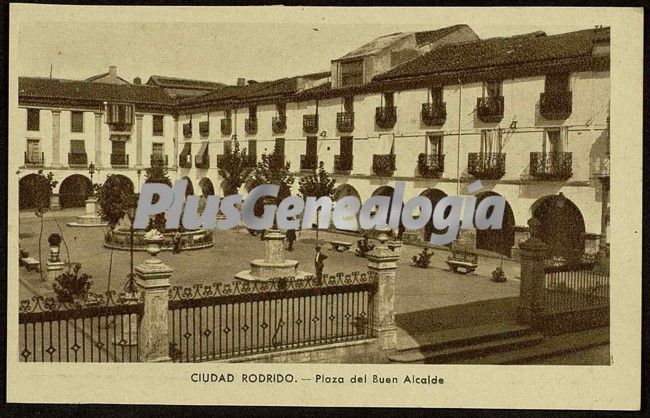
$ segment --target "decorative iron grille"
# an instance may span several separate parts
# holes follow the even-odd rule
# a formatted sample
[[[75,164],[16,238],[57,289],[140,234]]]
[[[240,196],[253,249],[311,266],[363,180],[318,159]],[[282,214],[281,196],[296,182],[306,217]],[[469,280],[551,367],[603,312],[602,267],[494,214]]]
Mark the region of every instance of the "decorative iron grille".
[[[497,179],[502,177],[505,173],[505,168],[506,154],[502,153],[468,153],[468,173],[478,179]]]
[[[341,132],[348,133],[354,131],[354,112],[338,112],[337,115],[337,129]]]
[[[495,96],[493,97],[482,97],[477,99],[477,115],[480,120],[487,123],[494,123],[499,122],[503,119],[504,111],[504,96]]]
[[[447,115],[446,106],[446,102],[440,102],[436,103],[423,103],[421,113],[421,119],[424,125],[429,126],[435,126],[444,124],[446,120]]]
[[[422,153],[418,155],[418,170],[419,174],[423,177],[430,178],[438,178],[444,171],[444,154],[428,154]]]
[[[540,113],[545,119],[552,120],[561,120],[566,119],[572,114],[572,92],[568,91],[569,92],[560,92],[540,93]]]
[[[334,168],[335,172],[340,173],[350,173],[353,168],[353,156],[350,154],[343,154],[339,155],[334,155]]]
[[[392,176],[396,169],[395,156],[394,154],[374,154],[373,157],[373,163],[372,168],[374,173],[378,176],[387,177]]]
[[[304,132],[312,134],[318,133],[319,126],[318,119],[318,115],[316,114],[305,114],[307,115],[303,115],[303,128]]]
[[[547,180],[566,180],[572,176],[572,152],[552,152],[548,153],[536,152],[530,152],[530,175],[536,178]]]
[[[383,106],[376,108],[375,119],[377,126],[383,129],[389,129],[393,127],[396,123],[397,115],[395,106]]]

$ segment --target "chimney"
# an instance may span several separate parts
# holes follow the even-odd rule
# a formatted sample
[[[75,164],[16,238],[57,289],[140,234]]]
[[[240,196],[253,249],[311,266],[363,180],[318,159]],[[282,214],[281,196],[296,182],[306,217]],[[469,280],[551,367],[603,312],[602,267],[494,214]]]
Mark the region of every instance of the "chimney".
[[[115,66],[109,66],[109,75],[112,76],[116,77],[117,75],[117,67]]]
[[[133,84],[137,85],[141,85],[142,83],[141,78],[139,77],[135,77],[133,80]]]
[[[246,84],[246,79],[241,77],[237,79],[237,86],[245,86]]]

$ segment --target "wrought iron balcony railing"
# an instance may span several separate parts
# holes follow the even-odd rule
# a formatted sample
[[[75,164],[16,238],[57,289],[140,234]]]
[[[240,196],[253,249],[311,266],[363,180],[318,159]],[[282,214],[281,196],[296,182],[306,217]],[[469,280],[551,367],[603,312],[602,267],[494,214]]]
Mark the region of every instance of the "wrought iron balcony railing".
[[[305,114],[307,115],[303,115],[303,128],[304,132],[312,134],[318,133],[319,126],[318,115],[316,114]]]
[[[373,163],[372,168],[375,175],[382,177],[391,177],[396,169],[395,154],[374,154],[373,157]]]
[[[494,96],[492,97],[482,97],[477,99],[477,115],[480,120],[487,123],[494,123],[499,122],[503,119],[504,109],[504,96]]]
[[[341,174],[350,174],[353,168],[353,156],[351,155],[341,154],[343,155],[334,155],[334,172]]]
[[[269,167],[273,169],[280,169],[284,167],[285,163],[285,155],[281,154],[274,153],[269,155]]]
[[[545,119],[552,120],[563,120],[568,118],[572,112],[572,92],[546,92],[540,94],[540,113]]]
[[[421,176],[427,178],[439,178],[444,171],[444,154],[429,154],[421,153],[418,157],[418,171]]]
[[[188,138],[192,136],[192,127],[191,123],[187,123],[183,124],[183,133],[184,137]]]
[[[597,159],[592,165],[592,173],[594,177],[603,179],[604,178],[610,178],[610,159],[609,155],[607,155]]]
[[[44,154],[42,151],[39,155],[39,153],[34,153],[30,155],[29,153],[25,152],[24,155],[24,159],[25,165],[36,166],[43,166],[44,164]]]
[[[435,103],[422,103],[421,117],[422,123],[427,126],[435,126],[444,124],[446,120],[447,115],[446,106],[446,102],[439,102]]]
[[[286,132],[287,125],[286,122],[286,118],[280,117],[273,117],[272,120],[272,130],[274,134],[281,134],[285,132]]]
[[[249,119],[245,119],[245,132],[248,134],[256,134],[257,132],[258,126],[258,122],[256,118],[247,118]]]
[[[68,153],[68,165],[73,166],[86,166],[88,165],[88,161],[87,154],[85,153]]]
[[[191,168],[192,166],[192,156],[189,154],[181,154],[179,157],[179,167],[184,168]]]
[[[348,133],[354,131],[354,112],[338,112],[337,115],[337,128],[339,132]]]
[[[547,153],[537,152],[530,152],[530,175],[536,178],[546,180],[566,180],[572,176],[572,152],[551,152]]]
[[[129,165],[129,155],[127,154],[110,154],[110,162],[111,166],[120,167],[128,167]]]
[[[222,135],[231,135],[232,133],[232,123],[231,119],[221,119],[221,131]]]
[[[203,121],[199,123],[199,130],[200,136],[205,137],[209,136],[210,131],[209,122],[210,121]]]
[[[506,154],[502,153],[468,153],[468,173],[478,179],[500,179],[505,173]]]
[[[201,169],[206,169],[210,168],[210,158],[208,153],[206,153],[202,155],[196,155],[195,158],[195,167]]]
[[[375,115],[375,121],[378,127],[382,129],[389,129],[393,127],[396,123],[397,116],[396,111],[396,106],[384,107],[377,107]]]
[[[301,155],[300,158],[300,170],[310,171],[312,170],[316,170],[316,169],[318,165],[318,156],[316,155],[312,155],[309,154],[305,155]]]
[[[152,167],[156,165],[160,165],[166,167],[168,166],[168,156],[166,155],[156,155],[152,154],[151,156],[150,154],[150,164]]]

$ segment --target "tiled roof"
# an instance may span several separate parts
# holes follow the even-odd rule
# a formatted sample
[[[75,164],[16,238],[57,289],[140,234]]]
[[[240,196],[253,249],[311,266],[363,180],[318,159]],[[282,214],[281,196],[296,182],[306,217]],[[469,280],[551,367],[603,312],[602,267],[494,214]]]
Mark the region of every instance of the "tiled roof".
[[[542,33],[536,33],[505,38],[493,38],[465,43],[444,46],[437,48],[422,56],[375,77],[375,80],[384,80],[413,77],[435,74],[473,70],[485,68],[523,64],[590,56],[594,41],[609,36],[609,28],[596,28],[561,34],[548,36]]]
[[[199,89],[212,90],[224,87],[226,84],[218,82],[207,81],[187,79],[155,75],[151,75],[146,84],[151,85],[155,85],[166,88],[193,89]]]
[[[118,80],[125,84],[131,84],[130,82],[123,78],[118,76],[113,77],[115,78],[109,77],[112,75],[108,72],[96,75],[87,78],[83,81],[96,82],[96,81],[103,82],[104,77],[105,78],[110,79],[112,78],[113,84],[122,84],[116,81]]]
[[[149,104],[172,105],[176,102],[161,88],[152,86],[127,84],[108,84],[84,81],[55,79],[34,77],[19,77],[19,96],[23,99],[73,100],[96,102],[110,101]]]
[[[455,25],[431,31],[415,32],[404,32],[396,33],[379,37],[349,53],[335,60],[335,61],[346,60],[359,57],[371,55],[380,52],[397,41],[411,35],[415,35],[417,45],[423,45],[438,40],[468,25]]]

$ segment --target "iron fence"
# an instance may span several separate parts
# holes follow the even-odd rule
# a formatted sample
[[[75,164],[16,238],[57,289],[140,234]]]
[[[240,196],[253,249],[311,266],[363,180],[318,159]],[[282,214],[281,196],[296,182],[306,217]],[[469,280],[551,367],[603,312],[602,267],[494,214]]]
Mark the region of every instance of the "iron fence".
[[[60,303],[55,298],[36,296],[29,300],[21,301],[19,309],[19,337],[20,361],[29,362],[135,362],[139,361],[137,348],[139,319],[142,314],[143,305],[137,300],[123,300],[112,291],[101,295],[91,294],[85,302],[71,303]]]
[[[546,311],[551,313],[576,311],[581,309],[605,307],[609,306],[609,277],[589,269],[586,264],[577,264],[579,265],[551,266],[545,268],[546,273],[544,287],[544,307]]]
[[[367,274],[355,272],[347,274],[325,275],[321,281],[311,276],[304,279],[275,279],[268,282],[254,282],[238,281],[186,287],[177,286],[170,289],[169,313],[170,333],[170,355],[174,361],[193,362],[229,358],[346,341],[373,338],[372,326],[373,298],[377,284]]]

